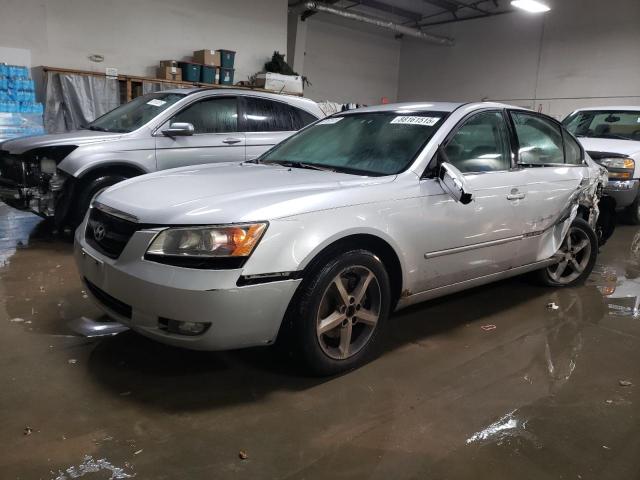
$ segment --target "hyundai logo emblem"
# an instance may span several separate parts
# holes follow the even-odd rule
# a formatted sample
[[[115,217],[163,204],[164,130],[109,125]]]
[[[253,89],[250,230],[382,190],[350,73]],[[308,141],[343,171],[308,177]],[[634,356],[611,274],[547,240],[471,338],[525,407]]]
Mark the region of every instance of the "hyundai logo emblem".
[[[106,229],[103,223],[98,222],[94,224],[93,229],[94,236],[95,240],[99,242],[99,241],[103,240],[106,234]]]

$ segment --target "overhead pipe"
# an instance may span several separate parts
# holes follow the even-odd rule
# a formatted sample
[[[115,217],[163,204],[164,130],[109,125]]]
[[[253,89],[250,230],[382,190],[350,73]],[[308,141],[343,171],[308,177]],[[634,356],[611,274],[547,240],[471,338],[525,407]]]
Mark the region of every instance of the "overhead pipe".
[[[373,25],[391,30],[401,35],[406,35],[427,41],[438,45],[447,46],[453,46],[455,41],[451,38],[427,33],[420,30],[395,23],[364,14],[332,6],[322,3],[314,1],[304,1],[292,7],[297,11],[304,11],[309,10],[326,13]]]

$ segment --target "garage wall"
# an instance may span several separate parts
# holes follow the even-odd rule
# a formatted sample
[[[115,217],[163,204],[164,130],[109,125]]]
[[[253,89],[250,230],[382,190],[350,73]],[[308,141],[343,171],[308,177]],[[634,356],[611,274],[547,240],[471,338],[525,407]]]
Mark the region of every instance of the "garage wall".
[[[122,73],[134,75],[155,75],[156,66],[161,59],[181,59],[192,54],[193,50],[208,48],[225,48],[237,51],[236,64],[236,79],[241,80],[261,69],[274,50],[285,51],[287,38],[287,0],[180,0],[22,0],[0,0],[0,46],[30,50],[32,66],[44,65],[87,70],[104,71],[104,67],[116,67]],[[92,54],[104,55],[104,63],[91,63],[87,57]]]
[[[453,36],[457,42],[455,47],[438,47],[403,38],[400,63],[399,99],[410,101],[421,99],[469,101],[487,99],[503,101],[536,109],[560,118],[580,106],[640,104],[640,58],[638,52],[640,41],[640,2],[636,0],[549,0],[552,10],[544,16],[515,13],[487,19],[473,20],[431,28],[433,32]]]
[[[309,79],[312,85],[305,88],[305,95],[317,101],[328,100],[344,103],[351,102],[372,105],[379,104],[382,97],[386,97],[391,101],[395,101],[397,97],[398,76],[401,42],[395,39],[392,33],[350,21],[324,15],[316,14],[306,20],[306,40],[304,60],[304,73]]]

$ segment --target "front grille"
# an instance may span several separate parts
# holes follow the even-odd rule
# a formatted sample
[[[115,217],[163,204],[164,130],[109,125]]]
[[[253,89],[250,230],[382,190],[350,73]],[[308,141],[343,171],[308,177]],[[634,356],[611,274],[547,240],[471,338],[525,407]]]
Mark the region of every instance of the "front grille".
[[[132,316],[132,307],[129,305],[111,296],[84,278],[86,284],[88,289],[97,300],[110,310],[122,316],[130,319]]]
[[[140,226],[139,224],[123,219],[107,213],[97,208],[91,208],[89,218],[85,233],[85,237],[88,243],[94,248],[105,255],[114,259],[119,257],[131,237]]]

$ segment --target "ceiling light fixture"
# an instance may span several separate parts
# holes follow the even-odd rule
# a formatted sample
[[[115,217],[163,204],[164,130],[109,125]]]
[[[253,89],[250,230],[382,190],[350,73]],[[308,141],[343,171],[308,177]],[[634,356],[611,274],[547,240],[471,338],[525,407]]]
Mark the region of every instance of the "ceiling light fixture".
[[[512,0],[511,5],[531,13],[542,13],[547,12],[551,9],[547,5],[536,0]]]

